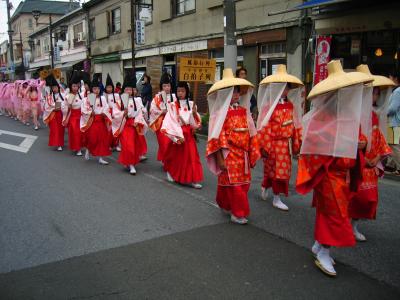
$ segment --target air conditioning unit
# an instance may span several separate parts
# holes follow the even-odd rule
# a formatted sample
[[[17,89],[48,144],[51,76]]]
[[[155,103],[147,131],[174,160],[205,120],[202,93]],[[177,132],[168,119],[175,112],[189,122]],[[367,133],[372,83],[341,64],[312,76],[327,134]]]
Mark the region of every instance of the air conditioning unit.
[[[85,40],[85,37],[83,32],[79,32],[78,35],[77,41],[80,42]]]

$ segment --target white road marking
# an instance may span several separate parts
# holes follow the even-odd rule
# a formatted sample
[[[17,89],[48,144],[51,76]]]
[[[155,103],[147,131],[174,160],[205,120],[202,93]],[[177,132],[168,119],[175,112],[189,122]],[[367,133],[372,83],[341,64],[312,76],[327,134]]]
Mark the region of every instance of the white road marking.
[[[7,135],[15,136],[24,138],[24,140],[18,145],[14,145],[0,142],[0,147],[6,149],[24,153],[27,153],[30,149],[35,141],[38,137],[38,136],[23,134],[21,133],[8,131],[4,130],[0,130],[0,135],[4,134]]]

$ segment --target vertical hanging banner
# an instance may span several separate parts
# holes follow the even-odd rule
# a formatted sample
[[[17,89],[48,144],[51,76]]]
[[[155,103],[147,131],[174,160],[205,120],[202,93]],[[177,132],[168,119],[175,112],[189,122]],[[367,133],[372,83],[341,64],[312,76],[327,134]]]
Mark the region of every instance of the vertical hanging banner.
[[[330,60],[330,53],[331,43],[332,37],[328,36],[317,36],[316,43],[315,55],[314,68],[314,72],[313,85],[315,85],[321,81],[327,78],[328,74],[327,67],[327,65]]]
[[[136,27],[135,25],[136,31],[136,44],[139,45],[144,45],[145,43],[145,21],[141,20],[136,20]]]

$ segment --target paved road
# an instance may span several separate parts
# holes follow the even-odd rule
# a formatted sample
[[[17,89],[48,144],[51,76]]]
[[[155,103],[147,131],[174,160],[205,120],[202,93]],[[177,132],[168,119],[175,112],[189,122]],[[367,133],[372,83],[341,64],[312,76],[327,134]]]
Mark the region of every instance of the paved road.
[[[149,160],[138,166],[138,176],[132,177],[114,161],[108,166],[100,166],[94,161],[87,162],[66,151],[60,153],[47,148],[47,130],[33,131],[5,117],[0,117],[0,130],[38,136],[27,153],[2,148],[2,143],[18,145],[24,138],[0,133],[0,299],[161,299],[187,299],[191,298],[234,299],[246,297],[250,299],[270,298],[277,299],[334,299],[341,298],[400,299],[400,235],[397,222],[400,211],[399,196],[400,182],[384,180],[380,183],[381,199],[377,221],[360,225],[369,240],[353,249],[338,249],[334,251],[339,275],[336,279],[325,278],[314,266],[309,250],[312,240],[314,211],[310,207],[310,198],[293,194],[287,201],[291,209],[288,213],[278,211],[259,199],[259,185],[262,178],[261,165],[255,169],[253,183],[250,193],[252,213],[249,226],[231,225],[214,204],[216,184],[214,177],[205,169],[204,189],[200,191],[168,183],[159,163],[155,161],[156,144],[153,134],[148,134]],[[201,141],[198,148],[204,153],[205,142]]]

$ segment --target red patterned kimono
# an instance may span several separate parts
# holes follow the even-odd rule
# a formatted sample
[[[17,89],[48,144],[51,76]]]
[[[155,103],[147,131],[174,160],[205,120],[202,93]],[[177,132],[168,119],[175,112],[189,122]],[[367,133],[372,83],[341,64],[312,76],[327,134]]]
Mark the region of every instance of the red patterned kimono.
[[[355,240],[348,212],[348,208],[351,197],[350,195],[352,191],[356,191],[361,179],[362,165],[362,155],[359,159],[337,158],[328,156],[316,155],[301,155],[298,165],[298,172],[296,186],[297,193],[305,194],[314,189],[313,200],[313,205],[316,209],[315,240],[324,245],[342,247],[355,245]]]
[[[262,187],[267,188],[272,188],[274,195],[284,194],[288,197],[289,181],[291,174],[292,163],[291,158],[291,153],[297,154],[300,150],[301,138],[301,129],[295,128],[293,121],[293,104],[290,102],[286,102],[282,104],[278,103],[268,123],[258,134],[260,146],[268,155],[268,157],[263,159],[264,163],[264,178],[262,183]]]
[[[215,155],[217,151],[223,150],[227,170],[222,172],[218,176],[218,186],[216,200],[220,208],[230,211],[235,216],[239,218],[247,217],[250,212],[247,194],[250,186],[251,178],[251,168],[254,167],[256,162],[260,156],[259,151],[257,136],[250,137],[246,109],[241,107],[229,108],[222,130],[218,139],[213,139],[207,142],[206,156]]]
[[[370,167],[366,165],[363,170],[363,180],[358,192],[351,201],[349,208],[349,214],[352,219],[375,219],[378,201],[378,177],[383,175],[383,168],[374,167]],[[371,145],[370,150],[366,152],[365,156],[367,160],[371,160],[375,158],[379,155],[382,157],[390,154],[391,150],[379,128],[379,119],[374,111],[372,114],[372,125],[373,127],[372,132]]]

